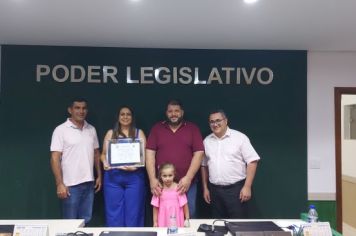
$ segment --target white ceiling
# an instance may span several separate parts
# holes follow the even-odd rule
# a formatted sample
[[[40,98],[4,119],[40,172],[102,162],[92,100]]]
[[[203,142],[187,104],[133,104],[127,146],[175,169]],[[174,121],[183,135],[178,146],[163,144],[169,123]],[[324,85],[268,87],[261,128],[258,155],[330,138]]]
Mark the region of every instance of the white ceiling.
[[[260,0],[256,4],[248,5],[241,0],[0,0],[0,44],[59,45],[86,46],[138,47],[163,48],[202,48],[225,49],[290,49],[340,51],[356,51],[356,0]]]

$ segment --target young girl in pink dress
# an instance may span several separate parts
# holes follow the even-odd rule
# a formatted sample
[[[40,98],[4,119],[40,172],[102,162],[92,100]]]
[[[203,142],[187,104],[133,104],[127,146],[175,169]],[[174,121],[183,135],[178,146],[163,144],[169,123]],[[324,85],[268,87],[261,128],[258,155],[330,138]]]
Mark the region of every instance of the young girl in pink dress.
[[[187,199],[186,194],[180,194],[177,190],[177,184],[174,180],[175,176],[175,166],[170,163],[164,163],[159,168],[159,179],[163,187],[162,191],[160,196],[153,196],[151,203],[153,206],[153,227],[169,227],[169,222],[170,216],[174,215],[176,218],[177,227],[189,226],[189,211]]]

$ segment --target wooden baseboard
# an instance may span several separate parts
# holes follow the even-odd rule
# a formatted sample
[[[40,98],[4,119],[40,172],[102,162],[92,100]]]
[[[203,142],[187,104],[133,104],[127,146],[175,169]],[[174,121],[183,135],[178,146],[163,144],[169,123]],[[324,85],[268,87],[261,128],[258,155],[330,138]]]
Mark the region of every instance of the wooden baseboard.
[[[311,201],[336,201],[336,193],[308,193],[308,200]]]

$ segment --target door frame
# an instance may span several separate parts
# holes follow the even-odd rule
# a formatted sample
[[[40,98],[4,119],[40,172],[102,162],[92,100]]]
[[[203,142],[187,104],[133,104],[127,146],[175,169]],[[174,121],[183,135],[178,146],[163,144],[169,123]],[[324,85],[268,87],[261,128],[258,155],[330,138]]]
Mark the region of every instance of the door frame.
[[[334,87],[334,105],[335,111],[334,109],[335,115],[335,157],[336,179],[336,211],[337,215],[336,219],[337,223],[337,231],[342,233],[342,221],[343,223],[342,216],[342,169],[341,140],[342,140],[341,133],[341,101],[342,95],[356,95],[356,87]]]

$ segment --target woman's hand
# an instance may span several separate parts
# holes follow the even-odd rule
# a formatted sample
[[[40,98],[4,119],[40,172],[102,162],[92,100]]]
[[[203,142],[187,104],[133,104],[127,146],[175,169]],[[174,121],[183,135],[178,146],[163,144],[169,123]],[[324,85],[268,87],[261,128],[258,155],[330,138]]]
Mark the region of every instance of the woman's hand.
[[[111,169],[112,169],[106,160],[104,161],[103,162],[103,169],[107,171]]]
[[[137,170],[137,167],[131,166],[121,166],[117,167],[118,169],[128,171],[133,171]]]

